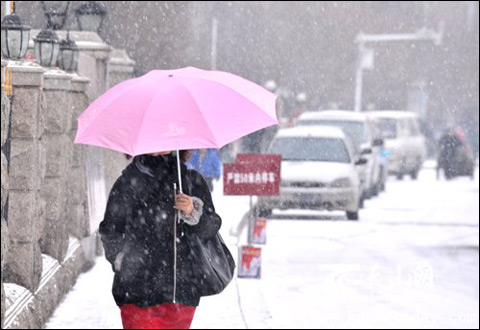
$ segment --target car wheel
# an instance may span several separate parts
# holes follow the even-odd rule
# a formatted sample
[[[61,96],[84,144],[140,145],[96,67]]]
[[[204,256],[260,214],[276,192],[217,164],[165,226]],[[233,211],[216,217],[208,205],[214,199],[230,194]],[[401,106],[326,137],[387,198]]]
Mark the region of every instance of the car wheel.
[[[414,169],[416,170],[413,170],[410,174],[412,180],[416,180],[418,179],[419,169]]]
[[[357,212],[351,212],[347,211],[346,214],[348,220],[359,220],[359,214],[358,210]]]
[[[272,213],[272,209],[259,209],[258,213],[259,217],[264,218],[266,218],[271,217]]]
[[[381,192],[385,192],[386,188],[386,184],[384,180],[381,184],[380,189]]]
[[[381,176],[380,189],[379,187],[380,191],[380,192],[384,192],[386,189],[386,180],[385,171],[383,168],[381,172]]]
[[[397,179],[401,181],[402,180],[404,179],[404,173],[400,173],[398,174],[397,175]]]
[[[449,168],[448,168],[444,170],[444,175],[447,180],[452,180],[454,177],[453,171]]]

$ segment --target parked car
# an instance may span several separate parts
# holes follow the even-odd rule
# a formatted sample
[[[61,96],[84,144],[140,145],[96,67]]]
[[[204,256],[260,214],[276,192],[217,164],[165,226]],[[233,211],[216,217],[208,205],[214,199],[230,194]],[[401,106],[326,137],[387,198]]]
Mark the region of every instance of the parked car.
[[[351,111],[330,110],[326,111],[308,112],[301,115],[297,122],[297,126],[322,125],[340,127],[354,142],[356,152],[360,154],[367,159],[367,163],[358,168],[362,182],[363,190],[362,199],[377,195],[385,185],[384,178],[382,171],[381,155],[383,140],[375,134],[377,131],[372,120],[364,113],[358,113]]]
[[[381,144],[379,148],[380,150],[378,154],[378,159],[380,171],[377,184],[378,190],[381,192],[385,191],[386,187],[386,183],[388,179],[388,160],[389,152],[385,149],[385,145],[381,130],[380,123],[377,118],[371,117],[369,116],[374,128],[374,132],[375,140],[381,140]]]
[[[404,175],[409,174],[412,179],[416,180],[425,158],[426,152],[425,138],[421,132],[420,125],[419,116],[415,113],[404,111],[376,111],[369,112],[369,116],[377,119],[383,137],[385,142],[385,149],[388,156],[388,163],[389,173],[397,176],[398,179],[403,179]]]
[[[322,127],[311,126],[281,129],[275,137],[269,149],[269,154],[281,154],[283,158],[282,163],[280,196],[259,197],[258,206],[261,216],[269,216],[273,209],[307,208],[346,211],[348,220],[358,220],[361,194],[360,180],[355,166],[367,161],[356,157],[352,143],[340,128],[322,126]]]

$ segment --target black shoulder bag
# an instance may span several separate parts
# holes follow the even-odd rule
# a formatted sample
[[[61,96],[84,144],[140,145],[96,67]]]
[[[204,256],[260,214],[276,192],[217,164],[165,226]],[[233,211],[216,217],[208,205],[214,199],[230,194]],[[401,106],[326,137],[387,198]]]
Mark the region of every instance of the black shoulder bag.
[[[192,285],[197,291],[199,296],[208,296],[221,293],[233,279],[234,273],[236,267],[235,262],[219,232],[213,238],[207,239],[203,239],[193,233],[186,233],[186,238],[190,247],[193,266],[193,271],[194,275],[192,279]],[[187,181],[189,191],[191,196],[192,190],[192,184],[189,177]]]

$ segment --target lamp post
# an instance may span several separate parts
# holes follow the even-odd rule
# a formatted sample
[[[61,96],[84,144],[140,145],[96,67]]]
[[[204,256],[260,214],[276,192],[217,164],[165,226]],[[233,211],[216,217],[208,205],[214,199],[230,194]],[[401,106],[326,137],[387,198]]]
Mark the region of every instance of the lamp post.
[[[25,56],[27,49],[31,30],[30,26],[24,25],[20,17],[15,14],[15,8],[12,0],[12,12],[10,15],[6,15],[1,22],[1,48],[2,54],[5,58],[19,60]]]
[[[67,72],[75,72],[77,68],[79,51],[77,46],[75,42],[69,38],[69,31],[67,31],[67,39],[60,41],[60,45],[58,62],[61,69]]]
[[[362,42],[359,47],[359,59],[358,59],[356,75],[355,80],[356,84],[355,87],[355,91],[354,112],[361,112],[362,99],[363,81],[363,71],[367,69],[373,69],[374,57],[374,50],[369,48],[365,48],[364,44]]]
[[[34,39],[35,43],[35,55],[37,60],[42,66],[51,67],[57,64],[57,59],[60,69],[69,72],[73,72],[76,70],[78,61],[78,48],[75,42],[70,39],[68,30],[67,33],[67,39],[59,41],[59,40],[56,34],[53,30],[60,30],[64,25],[66,20],[69,7],[71,1],[42,1],[42,7],[47,20],[47,28],[41,31],[39,35]]]
[[[34,49],[36,61],[41,65],[45,67],[53,67],[57,62],[60,48],[59,41],[57,34],[52,30],[46,29],[42,29],[34,40]]]
[[[103,22],[106,12],[105,8],[101,6],[95,1],[86,1],[76,9],[75,12],[77,19],[78,26],[80,31],[89,31],[98,32]]]
[[[66,20],[68,9],[71,1],[41,1],[44,13],[47,19],[47,28],[50,29],[57,30],[61,29],[64,25]]]
[[[218,19],[214,18],[213,17],[212,24],[212,37],[211,58],[211,63],[210,67],[213,71],[217,69],[217,53],[218,33]]]

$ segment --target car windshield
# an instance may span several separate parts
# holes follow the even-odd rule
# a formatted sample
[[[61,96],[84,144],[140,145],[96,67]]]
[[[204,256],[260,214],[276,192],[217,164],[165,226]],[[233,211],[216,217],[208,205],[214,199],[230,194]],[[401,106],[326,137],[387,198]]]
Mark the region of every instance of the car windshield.
[[[381,132],[383,138],[389,139],[393,139],[397,137],[397,124],[395,119],[383,118],[382,118],[378,120],[378,125]]]
[[[364,127],[364,123],[356,121],[332,120],[326,120],[322,119],[320,120],[308,120],[300,121],[299,124],[301,126],[333,126],[341,128],[345,134],[348,134],[354,143],[358,144],[367,143],[367,138]]]
[[[284,161],[315,161],[330,162],[349,163],[351,160],[344,141],[340,139],[330,138],[295,137],[294,137],[293,137],[275,139],[270,148],[270,153],[275,154],[281,154]]]

